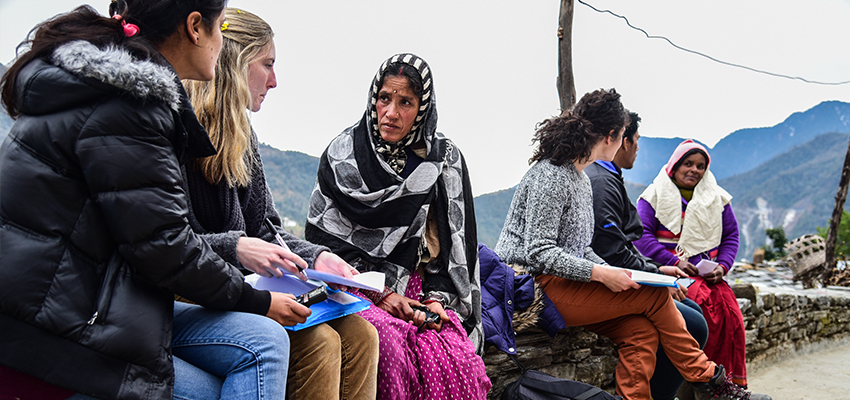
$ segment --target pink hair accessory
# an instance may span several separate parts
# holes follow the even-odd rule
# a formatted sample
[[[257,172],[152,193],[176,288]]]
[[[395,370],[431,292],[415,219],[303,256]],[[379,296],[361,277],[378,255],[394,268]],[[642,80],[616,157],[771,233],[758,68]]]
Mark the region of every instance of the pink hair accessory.
[[[124,33],[126,37],[131,37],[139,33],[140,29],[137,25],[130,23],[123,19],[122,15],[116,14],[111,18],[121,21],[122,28]]]

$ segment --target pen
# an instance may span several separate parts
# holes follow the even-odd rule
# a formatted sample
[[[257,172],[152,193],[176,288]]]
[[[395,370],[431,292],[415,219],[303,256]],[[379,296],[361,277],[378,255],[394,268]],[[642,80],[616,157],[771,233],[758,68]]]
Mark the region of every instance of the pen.
[[[274,236],[278,244],[286,250],[291,252],[291,249],[289,247],[284,241],[269,218],[266,218],[264,221],[267,227]],[[299,272],[306,281],[307,277],[303,269],[298,264],[294,263]]]

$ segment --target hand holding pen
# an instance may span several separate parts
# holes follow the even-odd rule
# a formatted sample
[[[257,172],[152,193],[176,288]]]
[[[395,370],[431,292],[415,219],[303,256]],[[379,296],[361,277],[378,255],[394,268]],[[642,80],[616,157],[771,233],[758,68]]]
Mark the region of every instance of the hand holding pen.
[[[266,226],[274,236],[276,241],[278,245],[291,254],[291,251],[289,247],[282,238],[273,224],[270,219],[266,218],[264,222]],[[307,267],[306,263],[296,255],[299,261],[304,264],[303,266],[299,263],[289,260],[291,265],[294,265],[297,271],[297,275],[293,270],[289,269],[292,273],[299,277],[302,281],[306,281],[308,279],[304,271]],[[283,264],[286,266],[286,263]]]

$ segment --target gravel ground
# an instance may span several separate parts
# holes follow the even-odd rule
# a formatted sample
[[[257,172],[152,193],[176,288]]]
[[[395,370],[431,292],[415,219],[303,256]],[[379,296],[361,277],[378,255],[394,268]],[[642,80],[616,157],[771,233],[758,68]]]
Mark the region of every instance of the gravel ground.
[[[769,394],[775,400],[822,399],[850,399],[850,344],[845,344],[838,347],[831,347],[807,354],[797,355],[769,366],[764,366],[753,372],[748,372],[748,385],[752,391]]]

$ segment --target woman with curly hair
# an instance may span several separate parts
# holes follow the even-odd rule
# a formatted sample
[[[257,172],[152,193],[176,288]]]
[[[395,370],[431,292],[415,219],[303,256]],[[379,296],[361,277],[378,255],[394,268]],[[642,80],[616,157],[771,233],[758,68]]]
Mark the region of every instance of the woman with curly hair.
[[[590,249],[594,226],[593,205],[590,181],[582,170],[597,159],[611,161],[616,153],[629,118],[616,91],[612,89],[586,93],[571,111],[540,123],[533,140],[539,144],[530,161],[534,163],[518,185],[495,251],[505,262],[524,266],[530,271],[560,312],[568,326],[582,326],[613,341],[618,345],[619,361],[616,371],[617,393],[627,399],[650,399],[649,381],[655,368],[656,351],[660,343],[673,363],[687,381],[691,382],[699,399],[715,396],[726,399],[747,398],[750,394],[727,380],[724,367],[709,361],[685,327],[685,323],[666,288],[641,286],[632,280],[627,270],[608,265]]]

